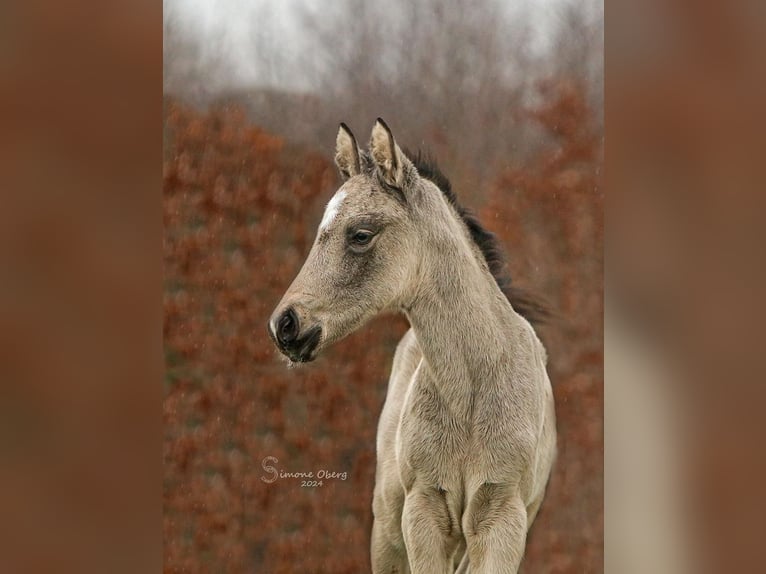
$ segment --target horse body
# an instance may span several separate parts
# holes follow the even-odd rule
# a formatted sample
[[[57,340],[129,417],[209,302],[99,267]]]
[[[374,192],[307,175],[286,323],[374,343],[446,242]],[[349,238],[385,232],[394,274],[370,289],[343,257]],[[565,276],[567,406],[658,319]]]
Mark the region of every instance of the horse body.
[[[517,313],[493,276],[487,260],[457,209],[433,183],[424,179],[398,147],[386,125],[379,121],[374,128],[369,154],[362,153],[344,125],[339,133],[336,163],[348,181],[330,203],[310,256],[270,322],[270,332],[284,353],[297,360],[310,360],[316,351],[354,329],[374,314],[388,310],[404,312],[412,327],[398,345],[377,435],[378,462],[373,504],[372,563],[373,573],[435,573],[462,572],[499,574],[516,572],[522,559],[527,532],[539,509],[555,454],[555,417],[544,349],[528,320]],[[333,228],[341,236],[334,248],[341,274],[332,276],[327,267],[333,260]],[[317,293],[317,284],[335,287],[333,295]],[[343,310],[331,302],[344,301]]]

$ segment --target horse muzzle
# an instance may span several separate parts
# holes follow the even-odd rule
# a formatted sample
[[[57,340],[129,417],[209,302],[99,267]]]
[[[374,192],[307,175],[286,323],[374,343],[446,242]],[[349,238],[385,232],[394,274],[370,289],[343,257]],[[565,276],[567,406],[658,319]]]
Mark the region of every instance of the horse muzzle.
[[[268,331],[272,339],[280,351],[293,362],[309,362],[315,358],[314,353],[321,339],[322,333],[321,325],[317,324],[305,329],[300,320],[293,306],[275,313],[269,321]]]

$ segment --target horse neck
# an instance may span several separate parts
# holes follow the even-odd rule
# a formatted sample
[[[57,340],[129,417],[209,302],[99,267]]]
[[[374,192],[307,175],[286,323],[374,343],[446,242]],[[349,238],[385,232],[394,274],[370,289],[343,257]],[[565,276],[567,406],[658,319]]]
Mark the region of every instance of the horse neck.
[[[426,364],[442,394],[460,405],[470,404],[465,400],[482,386],[490,384],[502,374],[502,366],[507,357],[508,344],[518,319],[478,253],[462,224],[455,220],[448,222],[432,235],[433,239],[424,249],[421,277],[416,296],[405,312],[416,335]]]

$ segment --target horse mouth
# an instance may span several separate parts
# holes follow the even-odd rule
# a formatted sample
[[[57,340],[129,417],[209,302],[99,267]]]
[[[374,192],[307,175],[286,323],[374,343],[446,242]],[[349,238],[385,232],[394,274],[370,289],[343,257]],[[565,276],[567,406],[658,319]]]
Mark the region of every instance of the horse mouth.
[[[306,334],[289,347],[281,349],[282,351],[291,361],[296,362],[304,363],[312,361],[316,358],[315,351],[321,339],[322,330],[320,325],[316,325],[306,332]]]

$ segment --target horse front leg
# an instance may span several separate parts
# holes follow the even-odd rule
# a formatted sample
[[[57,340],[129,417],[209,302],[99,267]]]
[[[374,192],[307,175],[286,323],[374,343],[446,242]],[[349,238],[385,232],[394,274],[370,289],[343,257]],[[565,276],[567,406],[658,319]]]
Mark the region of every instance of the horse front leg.
[[[525,506],[516,489],[504,484],[492,484],[488,483],[481,486],[469,503],[463,526],[467,544],[467,554],[470,574],[516,574],[523,558],[525,548],[527,529],[527,514]]]
[[[402,520],[402,529],[412,574],[451,574],[454,570],[453,556],[458,545],[460,535],[453,526],[451,520],[443,491],[430,487],[419,487],[415,486],[405,497]]]
[[[396,545],[386,533],[381,520],[376,518],[373,523],[371,548],[372,574],[410,574],[410,571],[406,552],[404,548]]]
[[[376,488],[373,501],[373,522],[371,548],[372,574],[409,574],[410,570],[402,533],[402,511],[404,499],[404,492],[400,485],[384,490],[383,485],[380,481]],[[388,495],[384,497],[384,492]]]

